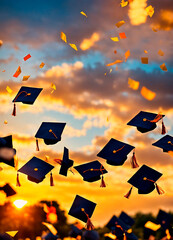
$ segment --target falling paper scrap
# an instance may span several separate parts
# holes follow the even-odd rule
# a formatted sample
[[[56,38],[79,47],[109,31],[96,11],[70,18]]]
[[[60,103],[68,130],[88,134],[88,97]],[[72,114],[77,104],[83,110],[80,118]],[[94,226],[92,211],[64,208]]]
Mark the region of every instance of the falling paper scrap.
[[[142,57],[141,59],[141,63],[144,64],[148,64],[148,57]]]
[[[119,41],[119,38],[117,37],[112,37],[111,40],[117,42]]]
[[[87,16],[85,12],[81,11],[80,13],[86,17],[87,19]]]
[[[21,74],[21,70],[20,65],[14,74],[13,77],[17,77],[16,78]]]
[[[78,51],[77,46],[74,44],[69,43],[69,44],[74,50]]]
[[[126,1],[122,0],[120,4],[122,8],[123,7],[124,7],[128,5],[128,1]]]
[[[5,119],[4,124],[8,124],[7,119],[6,121]]]
[[[143,51],[145,52],[143,53],[148,54],[148,51],[146,50]]]
[[[133,80],[135,79],[128,78],[128,81],[129,87],[133,89],[134,90],[138,90],[140,84],[139,81]]]
[[[126,51],[128,52],[125,52],[125,61],[127,61],[127,60],[130,56],[130,50]]]
[[[30,75],[26,75],[28,76],[23,76],[23,80],[21,81],[27,81],[29,79]]]
[[[159,50],[158,53],[158,55],[163,56],[164,56],[164,52],[161,50]]]
[[[151,5],[145,8],[145,9],[147,13],[148,16],[152,17],[154,13],[154,9]]]
[[[50,92],[53,93],[56,89],[56,85],[53,83],[52,82],[51,87],[53,90]]]
[[[40,68],[43,68],[45,65],[46,64],[42,62],[40,65]]]
[[[116,60],[116,61],[108,64],[105,66],[110,66],[114,65],[118,63],[122,63],[124,61],[120,60]]]
[[[7,85],[6,89],[8,93],[12,93],[14,91],[8,86]]]
[[[25,62],[26,61],[30,58],[31,58],[31,55],[29,54],[27,55],[23,58]]]
[[[166,67],[165,63],[164,63],[160,65],[160,67],[163,71],[167,71],[167,67]]]
[[[142,87],[141,91],[141,95],[146,99],[150,101],[154,99],[156,95],[156,93],[150,90],[145,87]]]
[[[125,33],[123,32],[121,33],[119,33],[120,40],[121,39],[125,39],[126,37]]]
[[[13,237],[19,232],[17,231],[7,231],[9,232],[5,232],[12,237]]]
[[[123,21],[119,21],[119,22],[115,24],[117,28],[121,27],[124,23],[125,25],[125,21],[121,20]]]
[[[66,44],[67,42],[67,38],[65,33],[63,32],[61,32],[61,38]]]

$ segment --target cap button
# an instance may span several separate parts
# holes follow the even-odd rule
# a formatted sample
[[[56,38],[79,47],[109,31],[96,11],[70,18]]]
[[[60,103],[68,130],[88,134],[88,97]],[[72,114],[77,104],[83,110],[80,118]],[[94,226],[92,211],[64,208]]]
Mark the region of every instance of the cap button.
[[[147,180],[146,176],[145,178],[144,176],[143,180]]]
[[[38,168],[34,168],[34,171],[38,171]]]
[[[84,208],[81,208],[81,211],[84,211]]]
[[[172,143],[170,142],[172,141],[168,141],[168,144]]]
[[[113,150],[113,153],[116,153],[116,150]]]
[[[143,121],[146,121],[146,118],[143,118]]]

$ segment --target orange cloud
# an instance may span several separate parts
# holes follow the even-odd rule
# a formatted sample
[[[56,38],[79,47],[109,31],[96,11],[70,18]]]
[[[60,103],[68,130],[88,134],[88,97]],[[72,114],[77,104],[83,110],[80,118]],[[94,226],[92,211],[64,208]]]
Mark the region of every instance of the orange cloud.
[[[129,10],[128,14],[132,25],[139,25],[146,22],[147,16],[145,8],[146,8],[147,4],[147,0],[133,0],[129,5]]]
[[[97,33],[93,33],[91,37],[89,38],[85,38],[80,45],[80,48],[84,51],[90,49],[93,45],[94,47],[94,44],[100,40],[100,35]]]

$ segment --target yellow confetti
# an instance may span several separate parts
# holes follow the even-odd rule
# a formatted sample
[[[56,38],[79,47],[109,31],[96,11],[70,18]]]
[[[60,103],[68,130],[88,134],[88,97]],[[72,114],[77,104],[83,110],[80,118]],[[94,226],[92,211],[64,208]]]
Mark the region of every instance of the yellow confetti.
[[[128,5],[128,1],[126,1],[122,0],[120,4],[122,8],[123,7],[124,7]]]
[[[45,65],[46,64],[42,62],[40,65],[40,68],[43,68]]]
[[[45,155],[45,161],[48,162],[50,157],[47,155]]]
[[[53,91],[56,90],[56,86],[53,82],[51,85],[52,90],[53,89],[51,92],[51,93],[55,92]]]
[[[141,95],[146,99],[150,101],[154,99],[156,97],[156,93],[150,90],[145,87],[142,87],[141,91]]]
[[[65,33],[63,32],[61,32],[61,38],[66,44],[67,42],[67,38]]]
[[[110,69],[108,73],[105,73],[106,76],[107,74],[112,72],[112,69]]]
[[[116,61],[108,64],[105,66],[110,66],[114,65],[118,63],[122,63],[124,61],[120,60],[116,60]]]
[[[117,42],[119,41],[119,38],[117,37],[112,37],[111,40]]]
[[[85,12],[81,11],[80,13],[86,17],[87,19],[87,16]]]
[[[152,17],[154,13],[154,9],[151,5],[145,8],[145,9],[147,13],[148,16]]]
[[[69,44],[74,50],[78,51],[77,46],[74,44],[69,43]]]
[[[7,231],[9,232],[5,232],[12,237],[14,237],[17,233],[19,231]]]
[[[128,81],[129,87],[133,89],[134,90],[138,90],[140,84],[139,81],[133,80],[135,79],[128,78]]]
[[[127,60],[130,56],[130,50],[126,51],[128,52],[125,52],[125,61],[127,61]]]
[[[11,94],[13,91],[8,85],[6,88],[7,92]]]
[[[149,221],[143,226],[146,228],[150,229],[154,231],[156,231],[162,226],[160,224],[156,224],[150,221]]]
[[[55,235],[57,234],[57,230],[55,228],[52,224],[46,222],[42,222],[42,224],[46,226],[54,236]]]
[[[163,56],[164,56],[164,52],[161,50],[159,50],[158,53],[158,55]]]
[[[125,21],[123,20],[121,21],[119,21],[119,22],[115,24],[117,28],[121,27],[124,23],[125,25]]]
[[[143,53],[148,54],[148,51],[146,50],[143,51],[145,52]]]
[[[161,66],[160,64],[160,68],[164,71],[167,71],[167,68],[164,62]]]
[[[144,64],[148,64],[148,57],[142,57],[141,59],[141,63]]]
[[[29,79],[30,75],[26,75],[28,76],[23,76],[23,80],[21,81],[27,81]]]
[[[5,119],[4,124],[8,124],[8,121],[6,120]]]

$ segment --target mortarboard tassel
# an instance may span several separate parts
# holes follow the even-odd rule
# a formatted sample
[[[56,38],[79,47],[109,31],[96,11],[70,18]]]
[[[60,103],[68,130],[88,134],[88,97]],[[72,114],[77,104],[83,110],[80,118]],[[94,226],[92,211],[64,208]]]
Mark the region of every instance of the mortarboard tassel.
[[[13,113],[12,111],[12,116],[16,116],[16,104],[14,102]]]
[[[106,186],[103,175],[102,175],[101,179],[101,183],[100,187],[106,187]]]
[[[165,230],[166,238],[166,239],[170,240],[171,239],[171,235],[170,234],[169,229],[167,229]]]
[[[160,187],[158,185],[154,180],[149,179],[145,177],[144,176],[143,180],[146,180],[154,183],[157,191],[159,195],[161,195],[165,193],[163,189]]]
[[[39,148],[38,138],[37,140],[36,138],[36,151],[40,151]]]
[[[53,176],[51,172],[50,175],[50,186],[54,186]]]
[[[133,155],[131,161],[132,168],[138,168],[139,166],[136,159],[135,152],[136,151],[133,151]]]
[[[129,199],[132,192],[133,187],[132,186],[126,195],[123,196],[128,199]]]
[[[16,155],[14,157],[15,170],[18,170],[18,159]]]
[[[21,187],[20,181],[19,180],[19,173],[17,173],[16,186]]]
[[[94,230],[94,226],[91,221],[91,219],[90,219],[88,214],[86,213],[84,208],[81,208],[81,212],[82,210],[85,214],[87,218],[87,222],[86,227],[87,230]]]
[[[127,240],[126,234],[124,232],[123,235],[123,240]]]
[[[162,132],[161,133],[162,135],[166,134],[166,128],[162,119]]]

